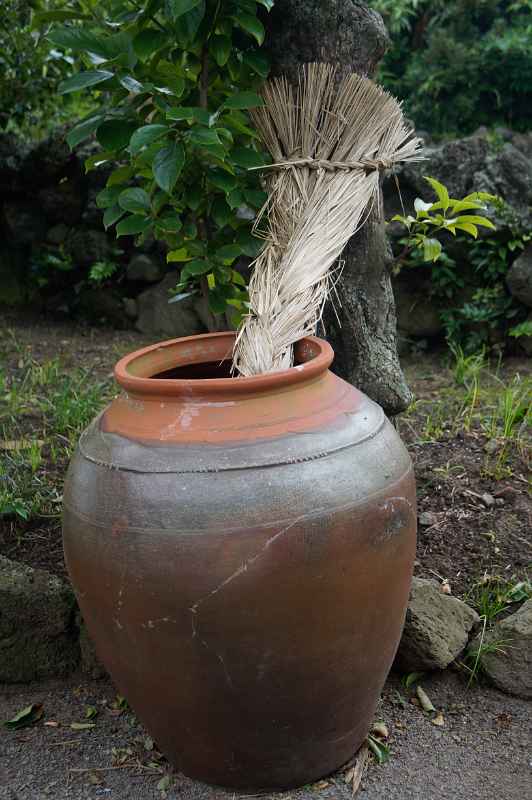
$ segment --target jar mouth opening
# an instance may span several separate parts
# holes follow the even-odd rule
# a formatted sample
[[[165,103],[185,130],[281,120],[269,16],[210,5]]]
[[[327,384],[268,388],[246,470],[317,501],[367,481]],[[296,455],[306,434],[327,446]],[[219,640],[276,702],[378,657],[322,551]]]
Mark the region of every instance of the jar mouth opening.
[[[131,394],[147,396],[234,393],[251,393],[306,382],[327,370],[334,357],[331,346],[324,340],[311,336],[303,338],[295,346],[295,366],[287,370],[246,377],[231,374],[232,354],[236,336],[234,331],[210,333],[165,341],[128,354],[117,363],[114,373],[118,384]]]

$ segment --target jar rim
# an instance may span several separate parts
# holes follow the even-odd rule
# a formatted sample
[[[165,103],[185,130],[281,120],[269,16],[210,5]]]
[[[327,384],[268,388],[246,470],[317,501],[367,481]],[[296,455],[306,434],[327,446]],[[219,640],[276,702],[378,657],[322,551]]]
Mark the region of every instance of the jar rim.
[[[201,334],[163,341],[135,351],[120,359],[114,369],[115,379],[121,387],[131,394],[144,397],[211,395],[229,395],[254,394],[305,383],[326,372],[334,359],[334,353],[329,343],[315,336],[304,337],[296,345],[296,365],[286,370],[245,377],[240,376],[217,378],[156,378],[155,376],[170,369],[231,358],[236,335],[234,331]]]

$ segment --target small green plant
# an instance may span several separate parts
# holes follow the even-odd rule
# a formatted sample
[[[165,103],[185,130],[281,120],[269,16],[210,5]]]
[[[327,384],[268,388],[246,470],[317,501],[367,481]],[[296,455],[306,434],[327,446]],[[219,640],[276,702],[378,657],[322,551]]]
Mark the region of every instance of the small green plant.
[[[266,199],[257,173],[249,170],[267,162],[246,112],[264,104],[257,91],[269,71],[267,59],[259,48],[266,32],[257,14],[259,5],[270,11],[274,0],[140,0],[134,3],[123,0],[103,3],[104,15],[94,3],[82,13],[71,13],[64,25],[54,25],[45,35],[55,48],[76,54],[85,68],[59,84],[59,94],[98,89],[98,109],[72,128],[67,139],[72,148],[94,134],[103,150],[86,160],[87,171],[106,163],[118,162],[97,199],[106,229],[115,225],[117,236],[135,236],[138,243],[150,235],[168,245],[167,261],[180,267],[180,277],[174,294],[177,299],[199,290],[203,293],[214,316],[230,312],[235,322],[246,309],[246,282],[234,264],[241,257],[255,258],[264,242],[252,234],[252,220]],[[43,25],[58,17],[39,15]]]
[[[105,282],[115,274],[118,268],[118,264],[116,262],[108,261],[98,261],[93,264],[89,271],[89,280],[93,283],[99,285]]]
[[[435,235],[446,232],[455,236],[457,231],[462,231],[476,239],[479,226],[494,229],[495,225],[484,214],[487,208],[486,204],[496,200],[496,196],[483,192],[474,192],[461,199],[450,199],[447,188],[434,178],[424,177],[437,195],[437,200],[433,203],[426,202],[417,197],[414,204],[416,216],[396,214],[391,220],[402,223],[407,229],[408,235],[403,241],[404,249],[397,259],[399,263],[413,252],[427,262],[434,262],[439,260],[442,254],[442,245]],[[474,210],[475,214],[467,213]]]
[[[486,640],[487,627],[488,621],[486,617],[481,617],[482,625],[478,640],[474,640],[467,648],[462,666],[469,672],[468,687],[479,680],[480,676],[484,670],[484,660],[489,655],[495,653],[506,655],[509,642],[503,639],[497,640]]]

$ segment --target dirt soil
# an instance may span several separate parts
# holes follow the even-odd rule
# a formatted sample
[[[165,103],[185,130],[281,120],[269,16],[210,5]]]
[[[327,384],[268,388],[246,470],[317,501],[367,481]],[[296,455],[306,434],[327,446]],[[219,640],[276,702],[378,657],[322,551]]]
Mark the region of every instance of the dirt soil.
[[[351,785],[346,782],[349,766],[315,784],[296,791],[277,793],[234,793],[210,787],[170,771],[166,763],[160,759],[146,735],[130,712],[112,709],[115,693],[108,681],[90,682],[74,675],[68,680],[21,686],[0,687],[0,718],[5,720],[30,703],[44,703],[45,717],[36,726],[15,732],[0,729],[0,800],[76,800],[107,797],[116,800],[162,800],[165,795],[157,786],[166,774],[172,778],[165,796],[170,800],[241,800],[257,796],[274,800],[343,800],[352,797]],[[388,725],[390,758],[380,766],[370,756],[356,800],[524,800],[532,795],[532,739],[530,727],[531,704],[485,687],[467,690],[462,678],[449,670],[423,680],[423,686],[436,707],[443,712],[444,725],[436,727],[411,700],[396,676],[389,678],[376,718]],[[83,722],[88,704],[98,709],[92,730],[71,730],[71,722]],[[44,726],[44,721],[61,723],[59,727]]]

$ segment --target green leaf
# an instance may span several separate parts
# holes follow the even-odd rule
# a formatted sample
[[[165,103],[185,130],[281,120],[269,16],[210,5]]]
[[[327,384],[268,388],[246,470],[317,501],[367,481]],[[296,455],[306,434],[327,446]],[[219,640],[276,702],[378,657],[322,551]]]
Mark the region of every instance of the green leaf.
[[[238,166],[246,169],[264,166],[266,162],[264,156],[251,148],[236,147],[232,149],[229,156],[232,162]]]
[[[119,194],[118,203],[121,208],[134,214],[138,213],[145,214],[149,213],[151,209],[150,203],[150,199],[146,191],[140,188],[136,187],[126,189]]]
[[[145,232],[150,227],[152,223],[151,219],[141,216],[134,215],[127,217],[117,224],[116,229],[117,238],[124,235],[133,235]]]
[[[223,104],[225,108],[238,110],[255,108],[264,106],[265,104],[264,100],[257,93],[250,91],[244,91],[240,92],[237,92],[226,99]]]
[[[33,703],[15,714],[16,715],[2,724],[9,730],[16,730],[21,728],[30,726],[34,724],[44,716],[44,708],[42,704],[37,704]]]
[[[472,210],[484,208],[481,202],[473,201],[459,200],[455,201],[451,199],[450,204],[453,215],[454,214],[467,210]]]
[[[70,130],[66,137],[66,141],[71,149],[94,133],[104,118],[104,114],[96,114],[80,122]]]
[[[224,262],[232,262],[242,254],[242,249],[240,245],[236,244],[227,244],[216,250],[215,256],[217,260]]]
[[[134,94],[139,94],[145,91],[145,88],[142,83],[141,83],[130,75],[119,76],[119,82],[129,93]]]
[[[135,123],[122,119],[113,119],[105,122],[98,127],[96,135],[99,142],[106,150],[116,151],[126,147],[129,143],[131,137],[136,128]]]
[[[431,261],[435,262],[439,257],[441,253],[442,249],[441,243],[437,240],[433,238],[426,237],[423,242],[423,256],[426,261]]]
[[[167,0],[167,8],[171,17],[174,21],[199,5],[200,5],[201,0]]]
[[[432,203],[423,201],[421,198],[416,198],[414,202],[414,207],[417,212],[420,213],[426,212],[432,209],[433,205]]]
[[[262,45],[265,35],[265,28],[257,17],[247,13],[242,12],[238,12],[233,18],[237,25],[255,38],[259,45]]]
[[[82,52],[84,51],[94,53],[104,58],[109,56],[108,50],[102,38],[80,27],[65,27],[53,28],[46,36],[47,40],[60,47],[71,49],[76,52]]]
[[[175,25],[178,42],[186,49],[186,45],[193,43],[197,35],[206,12],[206,5],[205,0],[200,0],[191,10],[179,17]]]
[[[244,53],[243,54],[243,60],[246,65],[264,79],[267,78],[270,71],[270,65],[268,59],[263,54],[256,51],[249,51]]]
[[[194,259],[185,266],[181,273],[181,280],[191,277],[204,274],[212,270],[212,264],[206,260],[198,259]]]
[[[59,94],[64,94],[76,91],[105,82],[114,77],[112,72],[105,70],[92,70],[81,72],[59,83],[58,90]]]
[[[257,209],[261,209],[268,199],[268,194],[262,190],[258,190],[244,189],[244,196],[246,200],[252,208]]]
[[[478,236],[478,231],[477,227],[473,224],[469,223],[463,223],[457,224],[455,226],[456,229],[462,230],[469,234],[475,238],[479,237]]]
[[[459,216],[456,220],[456,224],[468,223],[493,229],[496,227],[491,221],[485,217],[480,216],[476,215],[465,215]]]
[[[232,210],[244,204],[244,196],[241,190],[236,188],[227,195],[227,201]]]
[[[84,160],[85,174],[96,168],[103,165],[113,158],[113,153],[109,152],[101,151]]]
[[[234,111],[231,114],[225,113],[222,118],[223,124],[239,133],[242,133],[256,139],[259,138],[257,132],[250,128],[246,123],[247,120],[243,113],[238,111]]]
[[[145,60],[151,56],[156,51],[162,47],[168,41],[168,36],[161,30],[151,28],[147,28],[139,32],[133,41],[133,48],[135,53],[141,60]]]
[[[216,130],[202,127],[194,125],[187,134],[191,142],[199,146],[218,145],[222,144]]]
[[[201,187],[198,185],[188,186],[185,195],[185,201],[188,207],[195,211],[199,208],[200,205],[203,198],[203,193]]]
[[[166,259],[168,263],[176,262],[178,263],[185,262],[190,260],[190,254],[186,248],[180,248],[180,249],[169,251],[167,254],[167,259]]]
[[[241,286],[246,287],[246,282],[244,278],[240,273],[235,270],[232,270],[231,277],[231,279],[233,283]]]
[[[257,2],[264,6],[269,12],[274,6],[275,0],[257,0]]]
[[[106,230],[116,222],[122,217],[123,217],[125,212],[117,205],[114,205],[107,208],[103,216],[103,225]]]
[[[120,186],[116,186],[118,187],[106,188],[99,192],[96,198],[96,204],[98,208],[102,209],[110,207],[117,204],[119,195],[120,195],[122,190]]]
[[[169,146],[162,148],[156,155],[153,161],[153,175],[157,184],[161,189],[169,194],[172,192],[185,161],[185,154],[183,146],[181,142],[175,142]]]
[[[427,176],[424,176],[425,179],[431,186],[436,193],[440,202],[441,202],[443,210],[447,210],[449,206],[450,201],[449,197],[448,192],[445,186],[435,179]]]
[[[178,121],[184,120],[189,121],[196,121],[205,126],[209,126],[211,121],[211,115],[208,110],[200,107],[176,107],[168,110],[166,114],[167,119]]]
[[[180,217],[175,213],[168,212],[157,220],[157,224],[163,231],[172,233],[176,233],[180,231],[182,227],[182,223]]]
[[[42,26],[44,23],[55,22],[63,22],[71,20],[87,19],[87,15],[76,11],[60,10],[56,10],[54,11],[45,11],[34,13],[32,16],[31,30],[35,30]]]
[[[220,314],[225,313],[227,306],[227,300],[225,296],[219,290],[215,288],[209,292],[208,298],[209,306],[210,310],[215,314]]]
[[[132,166],[122,166],[117,168],[110,174],[108,180],[107,178],[106,186],[109,187],[120,185],[128,181],[133,175],[135,170]]]
[[[232,43],[229,36],[221,35],[217,35],[212,37],[209,43],[209,50],[212,54],[218,66],[223,67],[228,61],[231,51]]]
[[[131,137],[128,148],[131,154],[135,155],[146,146],[159,139],[171,131],[168,126],[161,124],[149,124],[136,130]]]
[[[251,258],[255,258],[262,250],[265,244],[264,239],[259,238],[244,230],[240,230],[237,236],[237,241],[241,248],[243,254]]]
[[[211,215],[218,228],[223,228],[234,216],[232,211],[222,197],[216,197],[212,204],[211,211]]]
[[[208,179],[213,186],[222,190],[227,193],[231,192],[237,186],[237,181],[235,177],[221,170],[210,170],[207,174]]]

